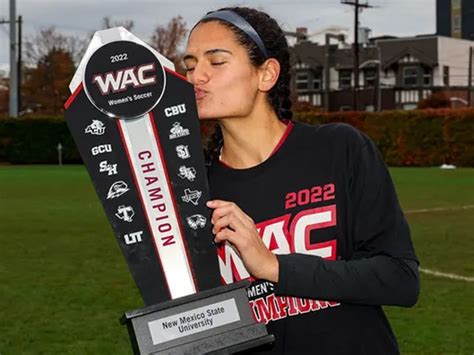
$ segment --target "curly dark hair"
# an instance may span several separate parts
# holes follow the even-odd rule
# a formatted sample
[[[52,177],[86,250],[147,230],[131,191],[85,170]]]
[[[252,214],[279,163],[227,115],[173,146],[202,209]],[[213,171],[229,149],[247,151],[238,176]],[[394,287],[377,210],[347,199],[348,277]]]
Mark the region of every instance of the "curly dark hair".
[[[274,87],[269,91],[268,98],[270,104],[280,120],[291,120],[293,115],[291,109],[292,103],[290,99],[290,54],[288,48],[288,44],[283,31],[276,21],[265,12],[250,8],[244,7],[226,7],[216,11],[230,10],[236,13],[246,20],[255,30],[260,37],[268,53],[268,58],[264,56],[262,52],[252,39],[244,32],[230,23],[219,19],[210,18],[202,20],[198,23],[204,23],[213,21],[217,21],[231,30],[235,35],[237,40],[247,51],[251,62],[255,67],[259,67],[269,58],[275,58],[279,63],[281,68],[279,77]],[[206,164],[210,164],[215,159],[219,156],[221,148],[223,144],[223,138],[220,125],[216,124],[214,132],[211,135],[205,151]]]

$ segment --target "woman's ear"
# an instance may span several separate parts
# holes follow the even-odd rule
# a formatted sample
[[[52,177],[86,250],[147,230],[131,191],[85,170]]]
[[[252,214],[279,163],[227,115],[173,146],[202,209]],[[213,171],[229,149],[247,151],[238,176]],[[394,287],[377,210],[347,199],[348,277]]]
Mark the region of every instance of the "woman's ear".
[[[265,92],[270,91],[275,85],[278,80],[280,73],[280,68],[281,70],[280,63],[274,58],[269,58],[264,62],[260,68],[260,73],[259,90]]]

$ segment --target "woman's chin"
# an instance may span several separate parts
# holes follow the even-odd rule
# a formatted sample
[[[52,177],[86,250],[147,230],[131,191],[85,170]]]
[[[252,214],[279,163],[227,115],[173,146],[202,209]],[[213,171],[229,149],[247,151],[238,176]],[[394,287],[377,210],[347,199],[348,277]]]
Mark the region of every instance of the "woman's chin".
[[[199,120],[214,120],[218,118],[216,115],[210,112],[206,112],[206,110],[199,109],[199,106],[198,109],[198,114]]]

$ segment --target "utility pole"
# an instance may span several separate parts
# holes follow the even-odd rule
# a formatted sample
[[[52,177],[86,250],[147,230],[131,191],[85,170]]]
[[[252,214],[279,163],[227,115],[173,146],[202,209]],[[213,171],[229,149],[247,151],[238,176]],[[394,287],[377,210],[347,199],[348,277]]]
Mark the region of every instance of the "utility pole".
[[[354,77],[353,100],[353,110],[356,111],[358,110],[358,99],[359,77],[359,10],[366,8],[373,8],[368,3],[362,4],[357,0],[342,0],[342,4],[354,6],[355,17],[354,20],[354,45],[353,49],[354,53]]]
[[[377,111],[380,112],[382,111],[382,86],[381,81],[382,63],[382,59],[381,54],[380,47],[381,46],[377,45],[378,62],[377,71]]]
[[[18,24],[18,41],[12,41],[14,42],[9,44],[11,49],[13,45],[18,49],[18,53],[16,75],[17,88],[16,92],[17,112],[21,111],[22,104],[21,101],[21,89],[22,67],[22,16],[18,16],[18,20],[13,22]],[[0,24],[11,24],[11,21],[2,19],[0,20]],[[17,117],[12,115],[11,108],[15,108],[15,105],[12,105],[10,100],[10,117]],[[14,82],[13,85],[11,81],[13,76],[10,73],[10,87],[14,87]],[[15,54],[11,53],[10,57],[10,61],[14,58]],[[11,101],[13,99],[11,94],[10,99]],[[11,37],[10,38],[10,42],[12,42]]]
[[[18,82],[17,87],[17,92],[18,112],[20,113],[22,110],[22,98],[21,94],[22,78],[22,15],[18,16],[18,58],[17,79]]]
[[[18,83],[17,76],[18,72],[17,59],[16,50],[17,52],[16,21],[16,0],[10,0],[10,21],[9,19],[10,27],[10,69],[9,106],[9,113],[10,117],[18,117],[18,101],[17,97],[18,91]]]
[[[473,65],[473,49],[474,47],[470,47],[469,55],[468,84],[468,107],[472,107],[472,85]]]

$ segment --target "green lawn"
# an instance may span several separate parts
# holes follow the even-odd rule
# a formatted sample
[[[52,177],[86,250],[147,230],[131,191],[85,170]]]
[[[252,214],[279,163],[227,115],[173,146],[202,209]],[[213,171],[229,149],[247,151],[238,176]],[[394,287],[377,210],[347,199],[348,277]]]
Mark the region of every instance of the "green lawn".
[[[142,303],[89,178],[82,166],[28,166],[24,167],[0,167],[0,354],[129,354],[130,347],[126,329],[117,322],[123,312],[141,307]],[[474,283],[463,282],[422,275],[422,293],[418,303],[413,309],[386,308],[404,354],[474,354]],[[407,214],[412,229],[413,237],[423,268],[474,277],[474,209],[454,210]],[[391,170],[402,205],[406,211],[438,207],[453,207],[474,205],[474,169],[461,169],[453,170],[397,168]]]

